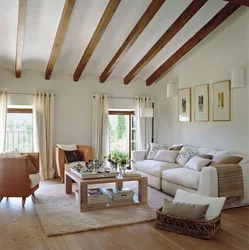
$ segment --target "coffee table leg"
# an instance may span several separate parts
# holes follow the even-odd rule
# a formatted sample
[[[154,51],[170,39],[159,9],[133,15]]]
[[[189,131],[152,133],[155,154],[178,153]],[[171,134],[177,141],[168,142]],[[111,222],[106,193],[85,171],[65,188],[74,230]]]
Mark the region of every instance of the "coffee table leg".
[[[138,200],[143,203],[147,203],[147,188],[148,190],[147,178],[143,179],[138,181]]]
[[[80,212],[83,212],[87,210],[88,204],[88,186],[87,184],[83,184],[81,183],[79,191],[79,199],[78,204],[80,208]]]
[[[68,194],[72,193],[72,179],[66,174],[65,182],[66,194]]]
[[[115,187],[120,189],[123,188],[123,182],[117,181],[115,183]]]

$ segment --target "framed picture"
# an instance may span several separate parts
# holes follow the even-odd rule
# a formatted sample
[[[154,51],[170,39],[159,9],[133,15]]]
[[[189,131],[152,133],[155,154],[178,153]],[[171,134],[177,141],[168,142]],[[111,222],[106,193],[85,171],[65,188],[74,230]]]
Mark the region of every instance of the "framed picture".
[[[184,89],[180,89],[178,92],[178,117],[179,121],[191,122],[191,90],[190,88],[186,88]]]
[[[224,81],[218,82],[213,83],[213,121],[230,121],[231,119],[231,84],[229,80]]]
[[[203,85],[201,85],[194,87],[194,112],[195,110],[194,117],[195,121],[200,121],[204,122],[209,121],[209,85],[207,84]]]

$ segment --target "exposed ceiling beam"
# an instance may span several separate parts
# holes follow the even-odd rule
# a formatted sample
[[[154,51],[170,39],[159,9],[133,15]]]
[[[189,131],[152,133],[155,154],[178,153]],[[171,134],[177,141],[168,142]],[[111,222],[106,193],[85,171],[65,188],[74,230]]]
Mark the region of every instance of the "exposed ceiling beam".
[[[160,38],[153,46],[137,64],[125,77],[124,80],[124,84],[129,84],[129,83],[146,65],[159,53],[171,40],[184,26],[199,10],[207,1],[208,0],[201,0],[197,1],[192,1],[188,7],[185,10],[170,27]]]
[[[76,0],[66,0],[62,14],[59,25],[57,31],[53,46],[50,56],[46,71],[45,75],[45,79],[49,80],[51,76],[53,69],[55,65],[58,54],[64,38],[65,33],[67,29],[69,22],[74,6]]]
[[[249,0],[223,0],[225,1],[237,4],[249,7]]]
[[[146,85],[149,86],[165,73],[168,70],[185,55],[199,43],[212,32],[216,28],[231,15],[241,6],[236,4],[230,3],[229,3],[221,10],[205,25],[191,38],[179,49],[168,59],[146,80]]]
[[[23,53],[24,42],[25,24],[26,10],[27,4],[27,0],[19,0],[18,22],[17,33],[17,38],[16,53],[15,70],[16,78],[20,78],[21,76],[22,55]]]
[[[86,49],[73,75],[74,81],[78,81],[87,64],[91,57],[100,40],[106,29],[113,16],[121,1],[122,0],[110,0],[101,18],[99,23]]]
[[[116,53],[103,72],[100,77],[100,82],[103,84],[113,71],[116,66],[121,60],[125,55],[146,27],[158,11],[164,3],[167,0],[153,0],[144,13],[133,29],[128,36],[124,42]]]

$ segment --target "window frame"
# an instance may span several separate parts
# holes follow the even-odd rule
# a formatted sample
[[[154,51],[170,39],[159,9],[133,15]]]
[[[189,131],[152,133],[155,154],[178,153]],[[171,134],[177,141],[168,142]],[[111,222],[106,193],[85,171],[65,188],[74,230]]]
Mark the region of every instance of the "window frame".
[[[132,116],[135,116],[135,111],[133,110],[109,110],[108,113],[110,115],[128,115],[129,117],[129,154],[128,154],[130,159],[131,158],[132,144],[133,140],[132,142]]]
[[[33,118],[33,109],[31,108],[7,108],[7,116],[8,114],[8,113],[12,113],[27,114],[32,114],[32,120]],[[32,150],[31,152],[35,151],[34,150],[34,144],[33,131],[32,134]],[[7,126],[6,128],[6,134],[7,132]],[[6,127],[7,125],[7,120],[6,122]],[[29,152],[25,152],[23,153],[27,153]],[[6,145],[3,146],[6,147]]]

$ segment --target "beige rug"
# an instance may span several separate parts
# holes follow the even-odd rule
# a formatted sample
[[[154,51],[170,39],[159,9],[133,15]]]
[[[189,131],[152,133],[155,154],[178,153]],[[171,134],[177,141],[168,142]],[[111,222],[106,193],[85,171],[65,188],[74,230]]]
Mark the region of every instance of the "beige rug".
[[[79,232],[110,227],[125,225],[143,222],[150,221],[155,219],[155,210],[162,206],[164,196],[165,197],[170,198],[163,193],[149,187],[148,190],[148,205],[135,206],[100,210],[80,213],[75,201],[74,193],[70,195],[65,194],[65,188],[64,184],[47,184],[46,182],[42,182],[40,187],[36,193],[36,197],[34,200],[35,207],[46,236],[53,236]],[[125,185],[137,193],[137,185],[135,181]],[[105,187],[110,187],[111,184],[106,184]],[[77,188],[76,183],[73,188]]]

